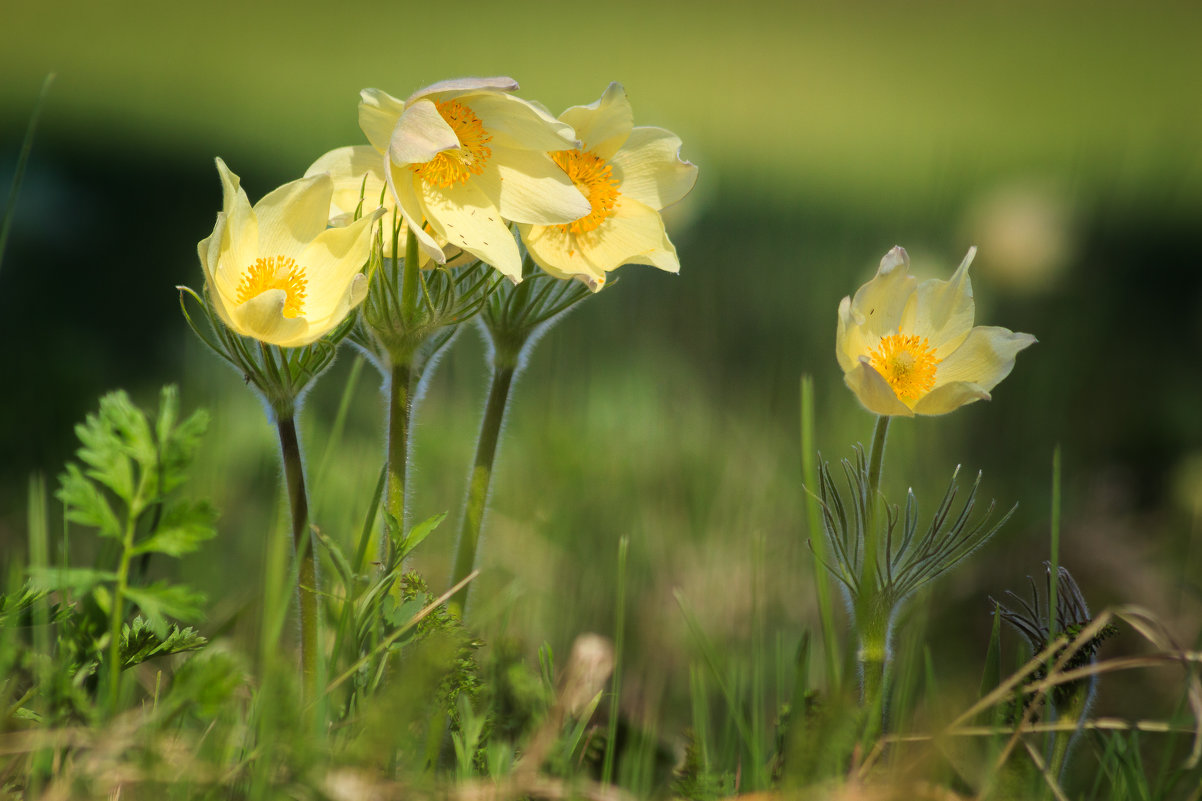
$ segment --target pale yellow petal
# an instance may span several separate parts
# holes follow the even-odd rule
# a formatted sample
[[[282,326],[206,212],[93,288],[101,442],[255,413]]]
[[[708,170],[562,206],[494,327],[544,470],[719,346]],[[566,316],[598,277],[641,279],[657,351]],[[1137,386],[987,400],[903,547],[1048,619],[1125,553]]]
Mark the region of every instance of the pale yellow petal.
[[[913,416],[913,411],[899,398],[885,379],[871,367],[866,358],[862,358],[855,367],[844,375],[845,382],[866,409],[875,414],[889,416]]]
[[[903,331],[928,338],[937,358],[945,358],[963,342],[972,328],[975,315],[975,306],[968,270],[976,251],[972,247],[949,281],[934,279],[921,282],[906,308],[901,325]]]
[[[323,336],[343,322],[345,318],[366,296],[369,286],[367,276],[357,272],[342,292],[337,296],[328,313],[324,316],[317,318],[307,316],[309,323],[309,332],[313,337],[313,341]]]
[[[605,273],[603,269],[589,261],[579,247],[575,244],[573,235],[558,226],[541,226],[519,225],[518,228],[528,252],[537,265],[553,276],[562,279],[581,277],[591,286],[604,281]]]
[[[286,293],[279,289],[271,289],[263,292],[245,302],[230,309],[232,319],[231,328],[236,332],[245,336],[250,336],[270,344],[292,347],[308,343],[302,341],[308,332],[310,324],[302,317],[287,318],[282,315],[286,300]]]
[[[259,225],[245,192],[241,187],[238,176],[229,171],[223,160],[217,158],[216,163],[223,186],[223,211],[225,222],[219,243],[220,258],[214,268],[214,274],[222,291],[227,291],[230,284],[237,285],[241,272],[254,262],[258,256]]]
[[[663,244],[661,248],[642,253],[627,259],[623,264],[641,264],[655,267],[666,272],[679,273],[680,268],[679,259],[674,245],[665,234],[663,240]]]
[[[697,179],[698,167],[680,158],[681,139],[662,128],[640,127],[633,129],[624,147],[613,156],[611,162],[622,193],[635,198],[654,209],[660,210],[684,197],[693,187]]]
[[[1010,373],[1014,366],[1016,354],[1037,341],[1033,336],[1023,333],[1016,333],[1001,327],[981,326],[972,329],[961,345],[938,365],[936,376],[937,387],[946,383],[965,382],[975,384],[987,392],[991,390]]]
[[[916,402],[914,408],[915,413],[922,415],[939,415],[948,413],[964,405],[980,400],[990,400],[990,394],[982,387],[974,383],[962,381],[957,381],[936,387]]]
[[[218,212],[212,233],[207,237],[199,242],[197,248],[199,261],[204,269],[207,277],[211,277],[214,272],[220,251],[220,243],[223,237],[226,223],[226,217],[224,212]]]
[[[360,145],[334,149],[319,157],[305,172],[306,177],[328,173],[333,181],[334,188],[330,206],[330,221],[342,215],[352,215],[361,203],[364,215],[377,207],[395,208],[395,201],[386,189],[386,180],[384,174],[385,158],[372,147]]]
[[[857,291],[850,305],[850,318],[860,330],[867,341],[877,341],[882,336],[897,332],[907,302],[917,285],[916,279],[908,273],[908,256],[902,247],[894,247],[882,260],[876,276]]]
[[[484,127],[492,137],[490,146],[524,150],[549,151],[575,148],[577,140],[574,132],[570,126],[556,119],[539,106],[512,95],[495,93],[462,95],[458,100],[466,104],[481,120]]]
[[[408,232],[414,234],[417,238],[420,249],[431,259],[441,264],[446,263],[446,255],[438,243],[423,227],[426,215],[418,195],[418,187],[424,185],[409,168],[392,165],[387,173],[388,185],[401,210]],[[405,241],[400,241],[397,246],[403,254],[405,248]]]
[[[394,128],[404,109],[404,103],[398,99],[381,90],[368,88],[361,91],[360,95],[361,99],[358,109],[360,127],[373,148],[382,153],[388,149]]]
[[[486,195],[494,199],[503,218],[516,222],[543,225],[566,223],[590,214],[591,206],[587,198],[575,186],[564,171],[543,152],[497,148],[493,158],[485,168],[484,173],[474,179]]]
[[[445,80],[420,89],[413,93],[405,102],[410,103],[425,97],[435,95],[457,96],[466,93],[487,90],[499,92],[510,92],[518,89],[518,83],[512,78],[505,76],[477,78],[471,77]]]
[[[226,218],[224,212],[219,212],[213,231],[210,236],[198,243],[198,255],[203,268],[210,301],[222,321],[228,326],[231,318],[227,309],[226,297],[231,292],[228,281],[217,270],[220,258],[220,246],[225,237]]]
[[[647,263],[653,260],[652,254],[675,250],[667,238],[662,219],[658,212],[632,199],[622,197],[611,214],[596,230],[575,235],[575,242],[587,261],[608,272],[626,263]]]
[[[257,239],[253,241],[245,234],[239,241],[235,241],[228,221],[220,233],[220,240],[217,246],[217,254],[212,276],[213,286],[228,304],[234,303],[237,290],[245,270],[257,260]],[[243,231],[247,233],[255,233],[257,229],[248,230],[244,227]]]
[[[459,148],[460,142],[454,130],[441,115],[431,100],[419,100],[406,107],[399,119],[393,132],[387,152],[393,165],[418,164],[428,162],[442,151]]]
[[[836,355],[841,369],[846,373],[854,369],[859,363],[859,358],[867,354],[879,341],[879,337],[870,342],[865,337],[862,330],[851,314],[851,300],[850,296],[845,296],[841,301],[838,311],[838,322],[836,336]]]
[[[259,229],[259,256],[285,255],[295,257],[299,250],[328,226],[330,201],[333,191],[333,182],[328,174],[323,173],[311,177],[298,179],[283,185],[262,198],[254,207]]]
[[[450,188],[433,187],[423,183],[417,188],[424,215],[437,235],[452,245],[471,253],[481,260],[491,265],[516,282],[521,280],[521,260],[514,237],[491,200],[470,181]]]
[[[571,107],[558,117],[561,121],[573,127],[577,138],[581,141],[583,149],[590,151],[608,161],[616,154],[630,136],[633,125],[633,113],[625,91],[621,84],[613,81],[598,100],[588,105]]]
[[[381,211],[377,211],[344,227],[327,229],[306,246],[300,263],[305,267],[307,283],[303,315],[311,320],[320,319],[328,315],[345,293],[353,279],[365,265],[368,259],[373,225]]]

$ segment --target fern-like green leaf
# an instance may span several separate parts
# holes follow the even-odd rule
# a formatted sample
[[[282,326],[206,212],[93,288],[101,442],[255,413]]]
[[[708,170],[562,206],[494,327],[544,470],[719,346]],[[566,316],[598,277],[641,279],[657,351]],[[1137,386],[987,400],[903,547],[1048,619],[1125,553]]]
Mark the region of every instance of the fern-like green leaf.
[[[138,616],[130,623],[123,626],[121,650],[123,669],[127,669],[155,657],[188,651],[198,650],[207,644],[207,640],[193,629],[172,625],[168,627],[165,636],[159,636],[146,618]]]
[[[135,555],[146,553],[160,553],[176,557],[197,551],[204,542],[215,536],[214,524],[216,516],[215,511],[207,501],[195,502],[178,502],[169,506],[156,530],[148,537],[135,545],[131,552]]]
[[[122,535],[122,525],[104,493],[91,481],[86,477],[77,465],[68,463],[65,472],[60,475],[60,488],[56,493],[56,498],[66,506],[66,516],[68,520],[95,528],[101,536],[120,539]]]
[[[67,591],[77,595],[85,593],[102,583],[115,581],[117,576],[116,572],[82,568],[56,567],[41,567],[30,569],[30,583],[35,590],[44,592],[57,591]]]
[[[139,607],[152,631],[161,638],[166,638],[168,631],[167,617],[185,621],[200,619],[205,597],[201,594],[181,585],[169,585],[164,582],[158,582],[146,587],[128,587],[125,592],[127,598]]]

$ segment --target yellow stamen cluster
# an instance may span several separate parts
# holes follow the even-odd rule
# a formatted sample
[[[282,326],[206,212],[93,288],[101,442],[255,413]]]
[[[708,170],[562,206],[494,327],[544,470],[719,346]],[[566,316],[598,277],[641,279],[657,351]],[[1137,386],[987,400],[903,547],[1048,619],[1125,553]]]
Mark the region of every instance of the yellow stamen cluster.
[[[427,183],[446,188],[464,183],[473,175],[480,175],[492,152],[487,143],[493,138],[484,127],[481,119],[465,104],[453,100],[435,103],[438,112],[454,131],[461,147],[438,152],[430,161],[420,164],[411,165],[411,169]]]
[[[914,335],[904,335],[899,333],[882,337],[877,349],[869,352],[870,364],[887,382],[902,401],[913,401],[930,391],[935,385],[937,365],[942,361],[936,358],[927,338]]]
[[[613,215],[619,196],[617,179],[613,177],[611,165],[591,151],[563,150],[550,153],[553,160],[565,171],[576,186],[588,199],[592,209],[590,213],[570,223],[559,225],[560,230],[566,233],[581,234],[595,230],[608,218]]]
[[[277,289],[285,291],[285,303],[282,313],[284,317],[293,318],[301,314],[306,293],[307,281],[304,268],[300,266],[291,258],[282,255],[260,258],[244,272],[237,293],[236,299],[239,304],[244,303],[269,290]]]

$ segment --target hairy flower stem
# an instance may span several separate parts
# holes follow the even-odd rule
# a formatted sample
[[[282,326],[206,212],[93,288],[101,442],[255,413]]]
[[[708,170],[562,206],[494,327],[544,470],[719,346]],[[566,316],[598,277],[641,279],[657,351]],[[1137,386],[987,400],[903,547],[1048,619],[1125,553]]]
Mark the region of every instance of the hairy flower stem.
[[[312,702],[316,698],[318,655],[318,614],[316,564],[313,540],[308,521],[308,503],[299,443],[293,415],[279,417],[277,424],[281,447],[285,475],[289,496],[294,550],[299,563],[297,586],[301,633],[301,657],[302,685],[306,702]]]
[[[395,362],[392,366],[389,388],[386,507],[390,520],[390,524],[399,527],[398,535],[403,537],[406,518],[406,490],[408,459],[408,446],[412,408],[413,380],[412,358]],[[381,540],[380,557],[382,562],[387,562],[388,535]]]
[[[1065,686],[1066,697],[1057,704],[1056,717],[1059,721],[1069,720],[1079,724],[1086,713],[1089,703],[1091,692],[1091,685],[1087,682],[1072,686]],[[1080,734],[1080,729],[1056,731],[1053,735],[1049,767],[1052,777],[1062,778],[1072,746]],[[1095,675],[1091,680],[1097,680]]]
[[[398,530],[393,532],[399,542],[405,536],[408,451],[414,387],[414,363],[420,339],[390,348],[391,373],[389,383],[386,505],[389,527],[395,526]],[[405,257],[402,268],[400,297],[401,317],[407,325],[415,324],[420,315],[420,275],[417,237],[410,233],[406,240]],[[380,541],[379,556],[381,563],[388,563],[389,536],[386,532]]]
[[[864,532],[864,555],[862,571],[859,580],[860,595],[856,600],[856,619],[860,642],[859,659],[861,671],[862,704],[869,709],[883,708],[882,692],[884,688],[887,663],[888,627],[891,611],[887,599],[882,596],[877,584],[878,536],[878,508],[880,480],[887,435],[891,417],[884,414],[877,419],[869,456],[868,477],[868,506]]]
[[[874,723],[884,719],[884,693],[886,681],[888,660],[888,625],[891,611],[880,593],[874,591],[867,607],[857,611],[857,623],[859,638],[859,650],[857,655],[861,674],[862,706],[872,714]]]
[[[459,583],[474,569],[478,543],[486,508],[497,447],[507,407],[513,380],[517,371],[517,358],[498,349],[494,362],[492,381],[481,427],[461,525],[451,586]],[[469,587],[468,583],[450,600],[449,609],[454,615],[461,616],[466,608]]]

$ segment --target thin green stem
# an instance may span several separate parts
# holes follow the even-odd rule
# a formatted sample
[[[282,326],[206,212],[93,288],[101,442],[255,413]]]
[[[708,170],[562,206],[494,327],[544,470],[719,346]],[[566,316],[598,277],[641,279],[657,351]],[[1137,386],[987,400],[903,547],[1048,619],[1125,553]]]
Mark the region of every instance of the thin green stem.
[[[460,530],[452,584],[458,584],[474,569],[477,549],[488,499],[496,452],[507,407],[513,380],[517,370],[514,360],[495,359],[492,381],[481,427]],[[462,615],[466,607],[470,585],[466,585],[451,599],[450,608],[453,614]]]
[[[883,415],[878,418],[875,428],[870,452],[868,478],[870,491],[872,492],[875,506],[875,497],[879,489],[884,454],[888,430],[892,416]]]
[[[318,666],[318,616],[316,562],[313,539],[308,520],[308,502],[298,437],[293,416],[279,417],[278,426],[286,482],[289,495],[294,550],[298,561],[298,601],[301,629],[301,654],[302,684],[306,701],[311,703],[316,697]]]
[[[888,626],[891,611],[887,599],[877,587],[879,496],[880,480],[888,430],[891,417],[883,415],[877,419],[869,456],[867,514],[864,531],[864,555],[859,583],[859,596],[856,603],[856,616],[860,645],[859,658],[862,674],[862,702],[870,711],[883,706],[882,695],[887,664]]]
[[[412,407],[412,387],[413,379],[412,358],[393,363],[389,387],[386,507],[389,517],[388,524],[400,528],[396,533],[403,538],[406,519],[406,489],[408,458],[408,445]],[[381,540],[380,551],[381,561],[387,561],[388,536]]]
[[[403,267],[401,293],[402,315],[407,324],[414,322],[417,317],[420,285],[418,242],[416,235],[410,229],[407,233],[405,256]]]
[[[127,589],[136,529],[137,515],[130,509],[123,534],[122,551],[117,573],[117,581],[110,608],[109,681],[109,698],[108,711],[111,716],[116,714],[120,698],[120,678],[122,670],[121,657],[121,636],[124,617],[124,602]]]

